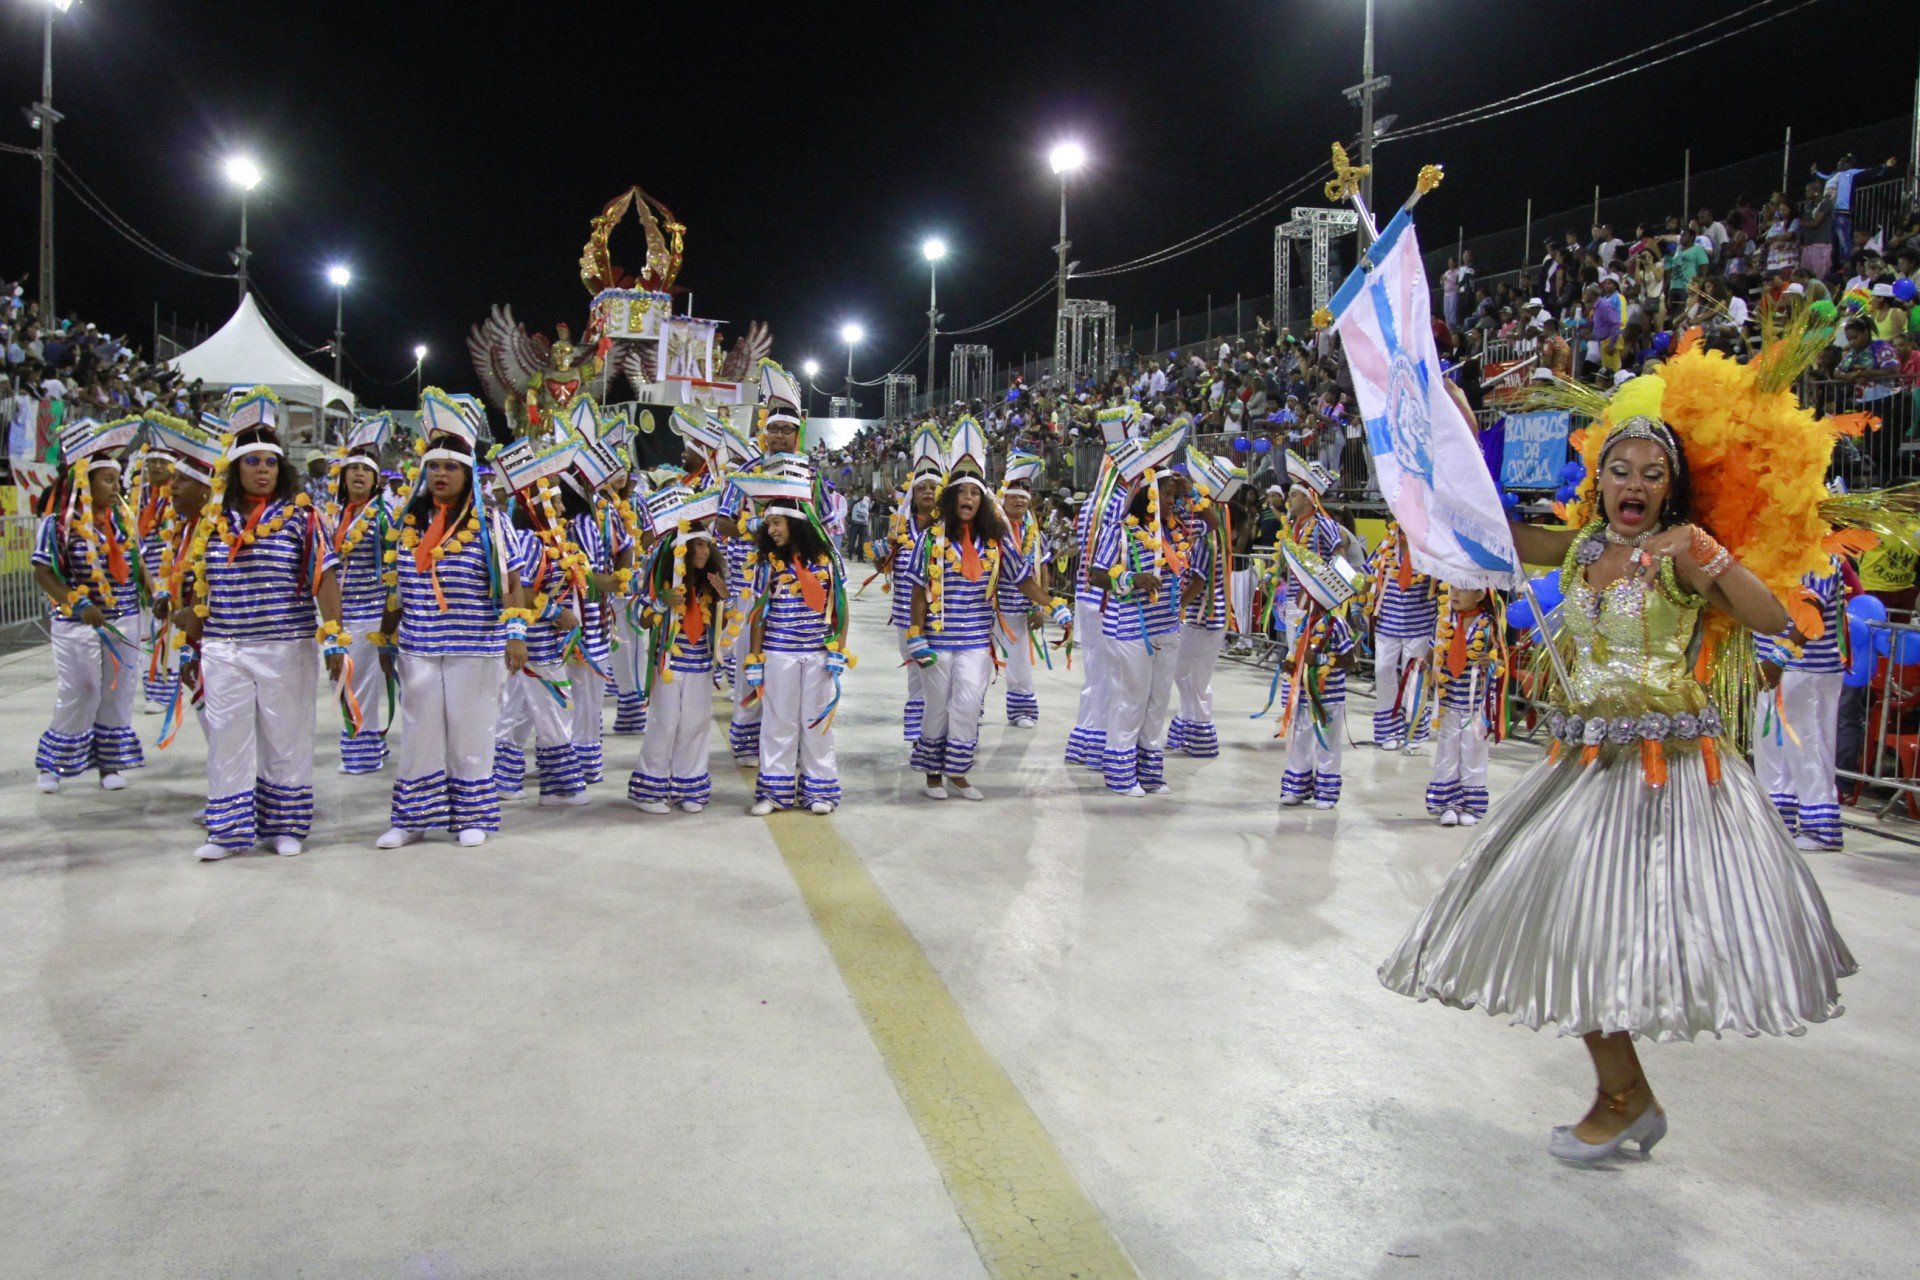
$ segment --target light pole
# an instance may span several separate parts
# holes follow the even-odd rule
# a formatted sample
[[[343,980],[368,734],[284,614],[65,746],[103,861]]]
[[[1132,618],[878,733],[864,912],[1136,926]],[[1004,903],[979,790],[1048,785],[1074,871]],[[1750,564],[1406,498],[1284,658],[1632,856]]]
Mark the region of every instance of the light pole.
[[[54,217],[54,125],[64,118],[52,106],[52,53],[55,16],[69,10],[74,0],[45,0],[42,84],[40,100],[29,111],[30,120],[42,133],[39,154],[41,169],[40,199],[39,292],[42,325],[51,325],[55,318]]]
[[[935,373],[937,368],[935,354],[939,314],[937,308],[937,263],[946,256],[947,246],[943,239],[931,237],[922,245],[924,258],[929,262],[930,280],[930,293],[928,347],[927,407],[930,414],[935,411],[934,390]]]
[[[351,272],[345,265],[335,264],[328,269],[327,278],[336,290],[336,324],[333,336],[334,382],[344,388],[343,369],[343,324],[344,290],[351,280]]]
[[[1065,373],[1065,334],[1061,318],[1065,310],[1068,269],[1067,256],[1070,244],[1067,238],[1067,181],[1069,176],[1083,167],[1086,157],[1084,148],[1079,143],[1070,141],[1058,144],[1051,149],[1049,156],[1050,167],[1060,180],[1060,209],[1058,242],[1056,246],[1057,258],[1056,336],[1055,345],[1055,378],[1062,379]]]
[[[244,300],[248,290],[250,255],[248,244],[248,195],[262,180],[262,172],[252,158],[240,156],[227,160],[224,174],[241,192],[240,242],[233,258],[237,268],[239,300]]]
[[[1372,209],[1373,188],[1372,171],[1375,138],[1374,103],[1376,93],[1385,91],[1391,85],[1391,77],[1376,77],[1374,73],[1374,0],[1365,0],[1364,21],[1362,83],[1342,91],[1349,101],[1357,102],[1361,111],[1360,164],[1363,170],[1360,180],[1362,198],[1368,209]],[[1363,245],[1368,236],[1363,225],[1359,232]]]
[[[814,382],[821,370],[821,364],[816,360],[809,357],[803,361],[801,368],[808,382],[807,397],[807,415],[811,417],[811,396],[814,392]]]
[[[416,361],[415,365],[416,401],[420,397],[422,390],[422,375],[424,360],[428,353],[428,347],[422,344],[414,346],[413,351]]]
[[[848,322],[841,327],[840,336],[848,349],[848,359],[846,379],[846,397],[854,406],[857,417],[857,403],[853,386],[853,363],[855,346],[865,338],[863,326],[855,322]]]

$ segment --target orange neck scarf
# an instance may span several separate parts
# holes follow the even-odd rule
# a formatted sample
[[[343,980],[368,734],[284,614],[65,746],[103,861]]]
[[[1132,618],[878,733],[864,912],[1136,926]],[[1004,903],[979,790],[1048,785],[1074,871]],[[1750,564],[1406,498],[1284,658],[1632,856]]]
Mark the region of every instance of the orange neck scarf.
[[[1397,576],[1397,585],[1404,592],[1412,587],[1413,574],[1409,548],[1404,534],[1398,534],[1396,538],[1395,549],[1398,563]]]
[[[368,504],[364,501],[350,503],[346,506],[334,531],[333,544],[336,552],[341,551],[346,531],[354,522],[357,514]]]
[[[429,571],[433,563],[431,553],[445,538],[449,531],[450,506],[435,502],[433,516],[428,527],[413,549],[413,559],[417,571],[424,573]]]
[[[1477,607],[1457,613],[1447,656],[1447,670],[1451,676],[1459,676],[1465,672],[1468,664],[1468,640],[1472,625],[1481,610]]]
[[[970,582],[977,582],[981,579],[984,569],[971,523],[963,523],[961,538],[959,540],[960,571],[963,578]]]
[[[123,583],[129,580],[129,568],[120,534],[111,510],[95,514],[95,525],[100,530],[106,548],[107,564],[110,576],[114,581]]]
[[[801,595],[807,606],[815,612],[824,615],[826,608],[826,589],[817,576],[813,566],[802,563],[796,554],[791,566]]]
[[[697,646],[702,643],[706,630],[706,612],[704,604],[698,595],[690,592],[683,608],[682,632],[689,644]]]
[[[270,498],[265,496],[246,496],[245,500],[247,512],[241,535],[232,539],[229,554],[229,563],[234,562],[248,541],[248,535],[252,534],[260,523],[266,509],[270,502]]]

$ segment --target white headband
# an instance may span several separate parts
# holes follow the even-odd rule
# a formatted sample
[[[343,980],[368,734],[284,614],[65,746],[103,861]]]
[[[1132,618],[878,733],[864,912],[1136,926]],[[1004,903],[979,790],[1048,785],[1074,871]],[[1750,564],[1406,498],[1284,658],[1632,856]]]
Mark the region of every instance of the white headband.
[[[769,426],[782,423],[792,424],[797,427],[803,425],[802,419],[794,413],[783,410],[769,412],[764,424]]]
[[[117,475],[120,471],[120,466],[115,460],[109,457],[96,457],[88,463],[88,472],[105,469],[114,471]]]
[[[256,441],[234,446],[228,451],[229,460],[236,461],[247,454],[268,453],[280,458],[284,458],[284,451],[280,445],[265,441]]]
[[[421,456],[421,461],[423,466],[427,463],[437,460],[455,462],[471,468],[474,464],[474,460],[471,455],[448,449],[431,449]]]
[[[984,495],[992,496],[991,491],[982,480],[972,475],[959,475],[947,481],[947,486],[962,484],[969,484],[981,490]]]
[[[185,459],[181,459],[175,463],[175,471],[203,484],[211,485],[212,481],[211,473],[196,464]]]
[[[340,464],[342,469],[349,466],[360,465],[368,468],[378,473],[379,467],[375,460],[364,455],[354,454],[345,457]]]

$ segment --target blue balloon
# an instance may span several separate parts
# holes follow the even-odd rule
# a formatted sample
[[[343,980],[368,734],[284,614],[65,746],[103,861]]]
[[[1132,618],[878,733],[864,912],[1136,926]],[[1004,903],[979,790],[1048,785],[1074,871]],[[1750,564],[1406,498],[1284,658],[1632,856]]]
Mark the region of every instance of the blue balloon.
[[[1530,585],[1542,610],[1551,613],[1563,601],[1558,572],[1550,572],[1531,580]],[[1539,631],[1532,609],[1526,597],[1522,595],[1515,600],[1508,610],[1507,614],[1509,625],[1524,629],[1531,628]]]
[[[1661,331],[1654,334],[1651,343],[1652,349],[1656,354],[1664,356],[1670,349],[1672,342],[1672,333],[1667,331]]]
[[[1516,508],[1519,504],[1519,495],[1510,491],[1504,491],[1502,494],[1502,502],[1504,507],[1508,509]]]
[[[1272,445],[1271,441],[1265,438],[1256,438],[1252,443],[1253,452],[1260,454],[1265,454],[1271,451]]]
[[[1846,603],[1846,609],[1849,617],[1881,622],[1886,622],[1887,613],[1885,604],[1879,597],[1864,593],[1849,598]]]
[[[1244,452],[1248,451],[1249,445],[1249,440],[1245,435],[1235,436],[1232,445],[1233,449],[1237,452]]]
[[[1564,482],[1575,485],[1579,484],[1585,477],[1585,468],[1577,461],[1570,461],[1560,470],[1560,479]]]
[[[1870,618],[1850,614],[1848,618],[1849,641],[1851,664],[1843,676],[1843,684],[1849,688],[1862,688],[1870,684],[1876,660],[1876,650]]]
[[[1516,600],[1509,606],[1506,616],[1510,627],[1519,630],[1531,629],[1534,624],[1533,612],[1530,603],[1523,597]]]
[[[1894,297],[1904,303],[1912,303],[1920,293],[1912,279],[1903,277],[1895,280],[1892,287]]]

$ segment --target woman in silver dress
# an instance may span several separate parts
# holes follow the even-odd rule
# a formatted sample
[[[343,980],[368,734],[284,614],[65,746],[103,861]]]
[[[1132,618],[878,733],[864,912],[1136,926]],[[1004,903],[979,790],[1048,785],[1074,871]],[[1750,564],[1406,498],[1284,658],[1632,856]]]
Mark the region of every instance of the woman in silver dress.
[[[1561,1158],[1589,1162],[1613,1155],[1632,1142],[1643,1156],[1667,1133],[1667,1119],[1645,1077],[1633,1040],[1690,1041],[1697,1033],[1794,1034],[1841,1012],[1837,980],[1856,971],[1814,880],[1749,767],[1721,736],[1730,726],[1693,672],[1702,612],[1711,605],[1756,634],[1798,636],[1775,592],[1696,523],[1686,450],[1667,422],[1646,415],[1617,417],[1597,456],[1598,517],[1578,530],[1515,526],[1522,561],[1562,564],[1561,644],[1571,675],[1549,724],[1553,750],[1490,815],[1464,859],[1379,972],[1388,989],[1583,1037],[1598,1078],[1598,1096],[1580,1122],[1553,1129],[1548,1150]]]

